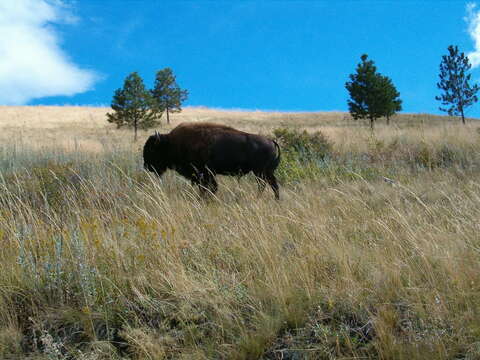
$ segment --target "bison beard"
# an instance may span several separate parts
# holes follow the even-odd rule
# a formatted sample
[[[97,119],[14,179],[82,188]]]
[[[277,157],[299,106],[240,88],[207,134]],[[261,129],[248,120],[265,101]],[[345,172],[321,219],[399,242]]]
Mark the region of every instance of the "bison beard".
[[[207,190],[214,194],[218,188],[215,175],[227,175],[242,176],[252,171],[258,179],[260,192],[264,189],[266,182],[270,185],[277,199],[279,199],[279,187],[274,172],[280,161],[280,149],[277,143],[262,136],[243,132],[226,126],[207,123],[184,123],[179,125],[168,134],[156,134],[149,137],[144,147],[143,154],[145,168],[160,176],[168,169],[174,169],[180,174],[199,186],[202,193]]]

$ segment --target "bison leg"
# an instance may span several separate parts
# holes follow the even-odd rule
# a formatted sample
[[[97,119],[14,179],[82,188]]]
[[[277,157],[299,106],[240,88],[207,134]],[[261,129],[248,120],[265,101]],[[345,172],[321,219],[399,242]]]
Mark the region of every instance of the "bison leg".
[[[218,189],[218,185],[214,175],[212,173],[208,172],[207,173],[203,173],[200,178],[199,185],[200,190],[202,195],[204,195],[207,190],[213,194],[215,194]]]
[[[279,192],[279,188],[278,183],[276,177],[272,174],[273,175],[269,176],[267,180],[273,191],[274,191],[275,197],[278,201],[280,199]]]
[[[269,184],[271,187],[275,195],[275,197],[278,201],[280,199],[279,194],[279,188],[278,183],[274,174],[269,174],[266,179]]]
[[[279,200],[279,188],[275,175],[272,173],[255,173],[257,180],[259,192],[263,192],[266,185],[266,183],[268,183],[272,189],[274,193],[277,200]]]

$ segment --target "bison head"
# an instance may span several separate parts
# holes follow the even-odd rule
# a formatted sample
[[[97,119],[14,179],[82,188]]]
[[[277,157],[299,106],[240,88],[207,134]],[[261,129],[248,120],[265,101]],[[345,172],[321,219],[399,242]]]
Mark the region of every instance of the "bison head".
[[[146,142],[144,146],[143,152],[144,162],[144,166],[146,170],[154,172],[160,176],[165,172],[169,165],[168,160],[168,135],[162,135],[157,132],[156,131],[155,135],[150,136]]]

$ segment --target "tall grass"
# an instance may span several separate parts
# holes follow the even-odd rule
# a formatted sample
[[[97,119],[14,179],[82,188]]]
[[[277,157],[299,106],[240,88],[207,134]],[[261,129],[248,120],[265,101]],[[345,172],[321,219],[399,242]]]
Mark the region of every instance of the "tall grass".
[[[456,137],[439,136],[439,127],[418,123],[415,129],[380,130],[374,138],[361,128],[330,131],[316,126],[333,142],[327,157],[300,162],[286,155],[279,172],[282,182],[280,203],[267,191],[259,197],[254,179],[221,178],[218,194],[205,200],[183,179],[170,172],[160,180],[142,171],[138,147],[127,140],[131,134],[122,133],[97,140],[103,144],[93,152],[86,144],[71,148],[39,141],[33,144],[17,138],[3,143],[0,150],[0,265],[0,358],[29,356],[40,359],[103,359],[122,358],[145,359],[331,359],[335,358],[436,359],[478,358],[480,354],[480,287],[479,270],[480,230],[479,135],[473,130],[446,124],[457,132]],[[341,133],[356,132],[357,137],[342,144]]]

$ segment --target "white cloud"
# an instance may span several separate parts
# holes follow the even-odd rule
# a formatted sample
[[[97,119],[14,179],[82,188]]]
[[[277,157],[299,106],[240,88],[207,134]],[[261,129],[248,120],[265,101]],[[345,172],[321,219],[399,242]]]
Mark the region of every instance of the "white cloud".
[[[468,57],[473,68],[480,66],[480,12],[477,8],[477,3],[467,3],[466,8],[467,16],[464,18],[468,25],[468,32],[470,36],[474,42],[474,46],[475,50],[467,54]]]
[[[59,23],[71,23],[76,19],[68,13],[66,6],[59,0],[0,0],[0,104],[12,105],[28,103],[31,99],[63,95],[69,96],[89,90],[97,78],[94,72],[82,69],[75,65],[62,50],[59,43],[60,39],[52,24]]]

